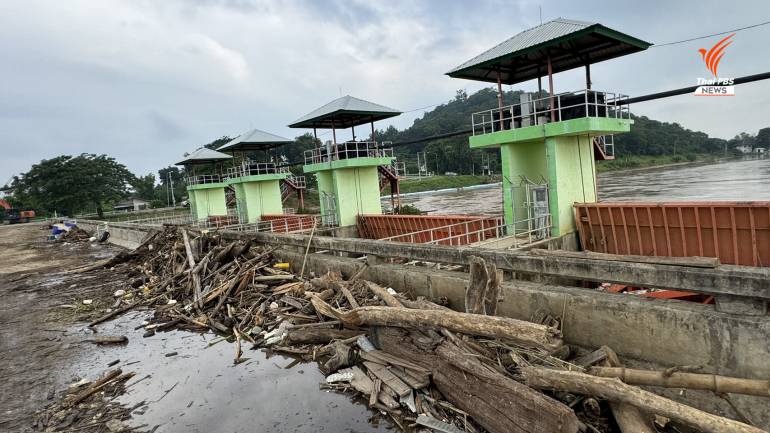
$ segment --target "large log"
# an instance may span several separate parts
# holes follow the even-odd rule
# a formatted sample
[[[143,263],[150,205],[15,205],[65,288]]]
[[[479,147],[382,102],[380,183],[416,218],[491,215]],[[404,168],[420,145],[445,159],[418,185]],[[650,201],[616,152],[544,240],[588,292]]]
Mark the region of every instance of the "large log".
[[[626,383],[632,385],[656,386],[672,388],[681,388],[705,390],[721,393],[734,393],[770,397],[770,380],[755,380],[708,374],[704,374],[681,372],[675,372],[668,375],[663,371],[659,371],[632,369],[621,367],[592,367],[588,372],[593,375],[603,377],[617,378]]]
[[[715,268],[719,266],[720,262],[718,258],[694,256],[690,257],[656,256],[623,255],[584,251],[549,250],[543,249],[532,249],[529,254],[540,256],[551,256],[590,259],[611,261],[654,264],[704,268]]]
[[[657,433],[652,423],[651,417],[639,409],[639,408],[629,404],[615,401],[611,401],[609,404],[616,422],[623,433]],[[606,354],[606,358],[602,364],[614,367],[622,367],[622,363],[617,355],[609,346],[604,346],[600,349]]]
[[[315,344],[327,344],[333,340],[342,340],[363,334],[363,331],[316,328],[307,328],[294,330],[290,328],[286,333],[285,341],[292,345]]]
[[[448,340],[443,342],[433,351],[426,351],[419,348],[405,331],[394,328],[377,328],[375,339],[383,351],[396,358],[404,360],[430,371],[434,384],[450,403],[469,414],[471,418],[490,433],[574,433],[578,432],[579,422],[573,411],[567,406],[508,377],[481,363],[477,355],[468,353]]]
[[[346,312],[338,311],[314,295],[311,299],[316,311],[324,315],[340,320],[348,326],[389,326],[415,328],[419,329],[425,327],[436,329],[444,328],[451,331],[471,335],[497,338],[525,346],[541,348],[551,352],[563,345],[559,331],[554,328],[529,322],[508,318],[439,310],[419,310],[402,308],[371,306],[357,308]]]
[[[762,430],[737,421],[711,414],[689,406],[676,402],[634,386],[626,384],[616,378],[605,378],[574,371],[564,371],[532,366],[522,368],[521,373],[528,385],[536,388],[563,391],[601,397],[611,401],[626,403],[652,413],[658,414],[683,423],[700,430],[705,433],[767,433]]]

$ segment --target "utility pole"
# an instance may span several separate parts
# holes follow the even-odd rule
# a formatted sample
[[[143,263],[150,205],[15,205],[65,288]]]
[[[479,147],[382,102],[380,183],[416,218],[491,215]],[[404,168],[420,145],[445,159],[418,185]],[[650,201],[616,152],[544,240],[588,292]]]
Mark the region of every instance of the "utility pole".
[[[174,193],[173,182],[173,180],[169,170],[168,177],[171,190],[172,203],[172,207],[175,207],[176,205]]]

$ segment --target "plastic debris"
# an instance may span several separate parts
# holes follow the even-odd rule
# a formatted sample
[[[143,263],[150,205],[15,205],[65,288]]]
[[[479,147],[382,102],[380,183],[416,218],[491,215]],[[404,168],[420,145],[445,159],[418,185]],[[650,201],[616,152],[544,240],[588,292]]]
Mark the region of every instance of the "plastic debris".
[[[91,305],[93,302],[93,300],[91,299],[84,299],[82,302],[83,305]]]
[[[376,349],[369,339],[364,335],[360,335],[356,341],[357,345],[365,352],[370,352],[376,350]]]
[[[126,291],[122,289],[118,290],[116,290],[113,295],[113,296],[117,298],[117,297],[121,297],[125,295]]]
[[[337,373],[333,373],[326,377],[326,383],[344,382],[350,382],[354,376],[352,372],[339,372]]]

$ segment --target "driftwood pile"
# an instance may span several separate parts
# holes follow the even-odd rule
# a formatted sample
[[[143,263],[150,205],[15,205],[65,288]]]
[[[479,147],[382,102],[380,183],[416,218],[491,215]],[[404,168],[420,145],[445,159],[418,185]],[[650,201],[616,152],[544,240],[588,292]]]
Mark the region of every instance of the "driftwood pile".
[[[85,380],[71,386],[63,392],[62,398],[37,414],[32,426],[35,431],[56,432],[79,432],[83,433],[100,432],[119,432],[128,433],[135,432],[145,426],[133,428],[129,426],[128,421],[131,417],[131,412],[146,403],[142,402],[132,407],[126,407],[114,401],[114,398],[122,394],[125,389],[125,383],[135,375],[130,372],[124,374],[120,368],[105,372],[103,376],[92,382]]]
[[[183,229],[169,227],[149,237],[136,251],[75,271],[80,273],[98,267],[131,266],[135,270],[121,301],[111,312],[90,324],[95,326],[139,305],[154,308],[154,316],[144,327],[146,337],[171,328],[215,332],[233,344],[233,363],[238,364],[248,358],[243,349],[264,349],[318,362],[327,379],[322,388],[359,393],[371,407],[389,415],[403,430],[455,432],[547,432],[612,431],[611,412],[624,433],[654,432],[650,418],[654,414],[705,432],[761,432],[756,428],[676,403],[631,384],[707,387],[706,379],[677,373],[662,379],[633,370],[625,370],[608,347],[576,359],[562,342],[556,318],[545,317],[537,323],[494,316],[499,298],[499,272],[478,258],[471,262],[471,279],[466,296],[466,312],[458,312],[423,298],[413,299],[353,275],[346,281],[336,272],[303,280],[274,258],[272,249],[246,241],[226,242],[214,235],[192,235]],[[731,388],[727,391],[766,395],[767,382],[710,378]]]

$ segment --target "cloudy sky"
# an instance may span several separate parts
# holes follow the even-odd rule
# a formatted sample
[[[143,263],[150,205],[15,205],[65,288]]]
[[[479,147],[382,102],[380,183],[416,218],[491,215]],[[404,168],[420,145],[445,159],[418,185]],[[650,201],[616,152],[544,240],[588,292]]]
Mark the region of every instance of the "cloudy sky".
[[[708,0],[690,1],[455,1],[371,1],[129,0],[1,0],[0,13],[0,185],[13,175],[27,170],[34,162],[61,154],[108,153],[141,175],[177,161],[182,154],[223,135],[233,136],[255,127],[292,138],[304,131],[287,129],[286,124],[340,95],[350,94],[409,112],[392,121],[400,129],[408,126],[424,112],[417,109],[450,100],[457,89],[477,90],[485,84],[445,77],[444,72],[511,36],[540,22],[539,7],[544,21],[558,17],[595,21],[654,43],[664,43],[770,21],[770,3],[765,0],[724,2]],[[737,87],[736,98],[696,98],[688,95],[635,105],[631,111],[725,138],[770,125],[770,81],[766,81]],[[695,78],[709,76],[696,49],[711,46],[719,37],[650,50],[593,66],[594,88],[638,95],[695,84]],[[720,66],[720,76],[741,76],[770,70],[770,25],[739,32]],[[557,92],[582,88],[583,71],[571,71],[555,76]],[[534,90],[535,81],[515,86]]]

